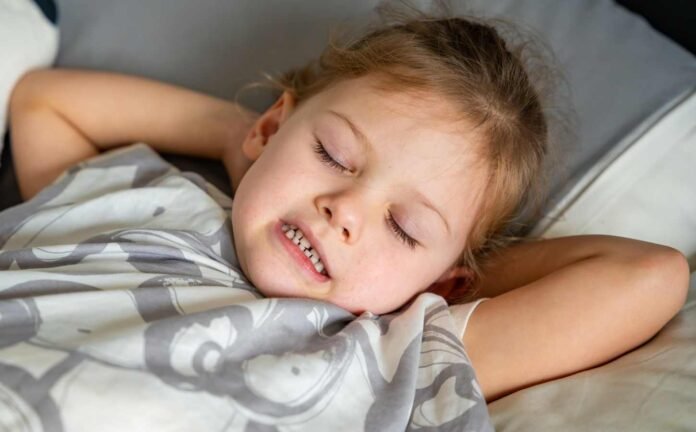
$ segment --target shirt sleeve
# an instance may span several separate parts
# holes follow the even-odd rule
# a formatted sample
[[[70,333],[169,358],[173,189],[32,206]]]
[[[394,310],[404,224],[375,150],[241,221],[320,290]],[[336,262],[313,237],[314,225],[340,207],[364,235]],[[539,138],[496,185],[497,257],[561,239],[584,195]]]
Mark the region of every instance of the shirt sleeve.
[[[484,301],[490,298],[482,298],[468,303],[452,305],[449,309],[455,324],[455,328],[459,339],[463,341],[463,339],[467,325],[471,315],[477,306]]]

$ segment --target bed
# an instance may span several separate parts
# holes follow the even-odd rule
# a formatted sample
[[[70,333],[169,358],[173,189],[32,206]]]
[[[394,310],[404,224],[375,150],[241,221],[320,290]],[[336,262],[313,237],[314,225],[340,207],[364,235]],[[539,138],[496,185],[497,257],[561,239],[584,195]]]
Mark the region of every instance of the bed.
[[[649,342],[601,366],[515,392],[488,405],[491,422],[498,431],[616,430],[672,431],[696,429],[696,301],[696,195],[692,191],[696,178],[696,64],[694,55],[650,26],[646,19],[610,1],[555,0],[477,0],[454,9],[485,16],[509,18],[539,35],[550,46],[566,76],[564,97],[557,101],[567,123],[555,131],[563,158],[555,169],[549,201],[542,218],[518,233],[548,238],[576,234],[613,234],[672,246],[688,257],[692,274],[688,300],[681,312]],[[56,20],[61,36],[54,64],[59,67],[82,67],[138,74],[175,83],[239,102],[258,111],[271,104],[274,95],[255,88],[236,94],[247,83],[260,77],[259,71],[279,71],[302,63],[320,52],[334,23],[357,25],[368,20],[377,1],[341,2],[337,0],[293,2],[275,1],[248,3],[207,0],[193,3],[182,0],[119,1],[60,0],[56,12],[43,2],[44,13]],[[219,162],[165,154],[164,159],[184,171],[196,172],[225,195],[232,194],[223,166]],[[0,166],[0,211],[19,204],[9,148],[5,146]]]

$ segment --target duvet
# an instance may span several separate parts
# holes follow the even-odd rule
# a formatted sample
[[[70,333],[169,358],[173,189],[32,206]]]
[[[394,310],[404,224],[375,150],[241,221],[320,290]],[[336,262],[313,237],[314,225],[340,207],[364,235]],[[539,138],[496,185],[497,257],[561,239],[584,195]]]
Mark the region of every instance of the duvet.
[[[378,316],[365,311],[360,317],[327,302],[296,298],[264,298],[238,269],[229,214],[233,201],[197,174],[177,170],[144,143],[137,143],[102,154],[76,165],[31,200],[0,212],[0,429],[7,431],[357,431],[493,431],[483,396],[444,299],[431,293],[420,294],[394,313]]]

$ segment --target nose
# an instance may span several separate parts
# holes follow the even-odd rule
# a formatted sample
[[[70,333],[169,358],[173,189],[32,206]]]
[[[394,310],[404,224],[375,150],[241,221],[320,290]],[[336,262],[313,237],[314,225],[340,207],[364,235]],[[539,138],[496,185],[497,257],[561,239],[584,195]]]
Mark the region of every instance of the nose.
[[[338,232],[342,240],[351,244],[357,241],[362,230],[362,218],[357,197],[347,193],[343,193],[329,197],[325,196],[317,200],[317,206],[322,216],[326,219],[330,226]]]

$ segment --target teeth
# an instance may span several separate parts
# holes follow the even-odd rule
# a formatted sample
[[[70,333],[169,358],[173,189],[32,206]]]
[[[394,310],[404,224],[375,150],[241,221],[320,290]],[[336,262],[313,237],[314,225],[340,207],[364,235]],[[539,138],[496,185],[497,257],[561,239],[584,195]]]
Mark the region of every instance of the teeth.
[[[311,249],[311,245],[309,241],[305,238],[303,233],[298,228],[291,225],[283,224],[282,229],[285,233],[286,237],[293,241],[293,243],[299,246],[303,249]]]
[[[316,251],[312,250],[310,242],[305,238],[300,229],[292,225],[283,224],[282,229],[288,239],[292,240],[292,242],[298,246],[314,265],[316,271],[322,274],[327,275],[327,274],[324,270],[324,266],[321,262]]]

